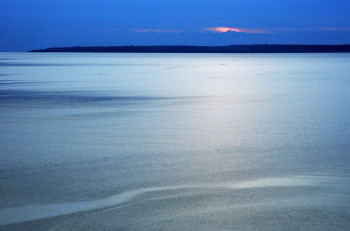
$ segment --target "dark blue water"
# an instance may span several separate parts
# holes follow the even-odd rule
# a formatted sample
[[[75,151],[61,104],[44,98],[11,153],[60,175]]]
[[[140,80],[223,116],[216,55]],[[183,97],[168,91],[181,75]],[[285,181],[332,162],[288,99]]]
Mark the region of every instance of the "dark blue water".
[[[0,229],[9,230],[346,230],[350,227],[350,54],[53,54],[0,53]]]

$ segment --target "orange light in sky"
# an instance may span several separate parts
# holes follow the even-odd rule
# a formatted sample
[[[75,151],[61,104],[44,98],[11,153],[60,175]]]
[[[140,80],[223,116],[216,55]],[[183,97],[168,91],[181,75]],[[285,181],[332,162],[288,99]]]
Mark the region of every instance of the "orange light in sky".
[[[228,31],[241,32],[242,32],[241,30],[237,28],[223,27],[218,27],[214,28],[210,28],[208,29],[213,29],[209,31],[213,31],[221,33],[224,33]]]
[[[210,31],[214,33],[225,33],[229,31],[236,32],[241,32],[250,34],[254,33],[259,34],[263,33],[267,33],[267,32],[263,30],[253,29],[242,29],[230,27],[212,27],[210,28],[205,28],[206,31]]]

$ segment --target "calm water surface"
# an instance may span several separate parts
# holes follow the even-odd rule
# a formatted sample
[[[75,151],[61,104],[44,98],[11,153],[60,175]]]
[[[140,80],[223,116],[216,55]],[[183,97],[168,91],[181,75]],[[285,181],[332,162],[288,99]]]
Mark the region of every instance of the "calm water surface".
[[[54,54],[0,53],[0,230],[346,230],[350,228],[350,54],[77,54]]]

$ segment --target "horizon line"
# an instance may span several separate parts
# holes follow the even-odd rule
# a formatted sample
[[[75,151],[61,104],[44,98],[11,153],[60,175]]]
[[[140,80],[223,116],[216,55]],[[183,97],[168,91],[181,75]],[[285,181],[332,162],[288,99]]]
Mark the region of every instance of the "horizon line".
[[[137,45],[115,46],[82,46],[60,47],[53,47],[26,51],[29,52],[81,52],[104,53],[328,53],[335,52],[339,53],[346,52],[350,52],[350,44],[333,45],[303,44],[239,44],[235,45],[215,46],[176,45]]]

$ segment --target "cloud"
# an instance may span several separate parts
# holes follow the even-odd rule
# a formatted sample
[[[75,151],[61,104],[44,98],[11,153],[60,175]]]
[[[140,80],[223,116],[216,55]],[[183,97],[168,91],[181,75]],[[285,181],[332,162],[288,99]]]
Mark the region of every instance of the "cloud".
[[[159,33],[170,33],[174,34],[182,32],[183,30],[166,29],[131,29],[131,31],[138,33],[146,33],[150,32]]]
[[[329,31],[333,31],[346,32],[350,32],[350,28],[344,28],[330,27],[327,27],[323,28],[316,28],[316,30]]]
[[[279,33],[303,32],[318,32],[322,31],[333,32],[350,32],[350,28],[330,27],[314,27],[308,28],[304,27],[306,28],[269,28],[269,33]]]
[[[259,29],[245,29],[229,27],[210,27],[203,30],[208,31],[215,33],[225,33],[229,31],[234,32],[243,33],[254,34],[258,34],[269,33],[265,30]]]

